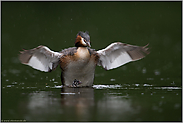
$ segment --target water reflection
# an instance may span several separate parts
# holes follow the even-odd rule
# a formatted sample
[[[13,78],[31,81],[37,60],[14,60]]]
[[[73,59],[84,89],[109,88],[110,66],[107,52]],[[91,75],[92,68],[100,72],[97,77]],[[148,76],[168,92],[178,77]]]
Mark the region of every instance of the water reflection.
[[[100,99],[95,100],[94,93],[95,88],[64,88],[66,87],[62,88],[61,89],[60,97],[59,95],[51,91],[47,92],[48,91],[43,91],[31,93],[29,95],[29,100],[27,106],[28,114],[27,112],[24,118],[28,121],[54,121],[53,117],[57,117],[57,121],[59,116],[60,121],[88,121],[92,120],[92,116],[94,116],[94,112],[97,114],[94,119],[101,121],[109,120],[113,121],[121,119],[125,119],[129,114],[133,115],[139,112],[138,108],[134,109],[134,108],[131,101],[128,96],[128,95],[125,94],[112,92],[108,93]],[[95,97],[100,91],[104,91],[100,89],[96,92],[95,93]]]
[[[70,121],[74,119],[76,120],[80,120],[85,119],[89,116],[90,116],[90,107],[94,106],[94,89],[92,88],[61,88],[61,93],[56,93],[53,91],[43,91],[31,93],[29,95],[29,100],[27,106],[27,110],[28,110],[24,118],[28,121],[47,121],[53,120],[54,122],[54,116],[57,120],[59,119],[63,121]],[[70,116],[71,118],[67,117]]]
[[[52,92],[42,91],[38,92],[30,93],[28,97],[29,97],[28,102],[28,104],[24,104],[27,106],[27,112],[24,117],[27,121],[44,121],[49,120],[52,116],[60,114],[64,113],[63,112],[62,110],[58,110],[60,107],[59,101],[58,101],[59,99],[53,96]]]
[[[174,119],[175,116],[180,119],[181,103],[181,87],[173,87],[163,86],[159,87],[148,84],[139,84],[107,85],[94,85],[93,88],[67,88],[60,86],[48,87],[40,92],[41,88],[25,87],[24,89],[18,88],[14,88],[19,84],[18,82],[12,87],[7,87],[3,88],[2,101],[3,99],[2,105],[3,113],[8,115],[3,115],[3,119],[9,117],[14,120],[17,117],[23,120],[30,121],[158,121],[167,119],[167,116]],[[176,115],[169,115],[173,110]],[[159,116],[159,120],[155,119]]]
[[[27,121],[44,121],[49,120],[47,121],[53,120],[54,121],[53,117],[55,117],[61,121],[88,121],[92,120],[93,113],[96,112],[97,116],[94,118],[102,121],[109,120],[113,121],[121,119],[125,119],[126,116],[130,114],[132,115],[138,113],[139,109],[138,108],[134,109],[134,108],[131,101],[128,96],[128,95],[125,94],[112,92],[108,93],[100,99],[95,100],[95,98],[99,98],[98,97],[94,97],[94,88],[68,88],[62,87],[61,90],[60,94],[56,93],[53,92],[55,91],[42,91],[31,93],[30,92],[28,101],[29,99],[27,106],[27,110],[28,110],[24,117]],[[95,91],[95,96],[99,95],[99,92],[104,90],[99,89],[96,93]]]
[[[118,93],[116,94],[120,95],[118,96],[114,93],[109,93],[104,99],[100,100],[97,104],[97,106],[99,110],[98,114],[101,120],[104,121],[118,121],[122,120],[123,121],[127,120],[129,121],[131,116],[132,117],[134,116],[132,115],[138,114],[140,111],[140,107],[132,105],[132,100],[131,100],[128,95],[120,96],[123,95],[124,94]],[[105,119],[103,118],[101,117],[105,117]]]
[[[86,120],[90,117],[91,113],[91,109],[94,105],[94,89],[92,88],[68,88],[66,87],[61,89],[61,102],[62,106],[70,107],[74,107],[73,113],[74,113],[77,120]],[[70,112],[69,110],[68,114]]]
[[[81,107],[93,106],[94,104],[94,89],[92,88],[69,88],[65,87],[61,89],[61,99],[62,99],[61,101],[62,105],[72,106]]]

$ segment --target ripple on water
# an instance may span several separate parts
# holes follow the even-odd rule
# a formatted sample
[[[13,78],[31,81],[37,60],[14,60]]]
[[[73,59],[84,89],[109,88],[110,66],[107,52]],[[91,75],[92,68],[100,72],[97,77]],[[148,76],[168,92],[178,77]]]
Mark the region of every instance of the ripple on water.
[[[116,89],[117,88],[121,88],[123,86],[119,85],[93,85],[93,88],[98,89],[102,89],[111,88]]]
[[[154,89],[168,89],[169,91],[169,89],[173,90],[182,89],[181,87],[154,87]]]
[[[175,86],[153,86],[155,85],[145,83],[143,84],[135,83],[137,84],[123,84],[107,85],[93,85],[92,87],[95,89],[123,89],[127,90],[125,89],[133,90],[140,89],[144,89],[144,88],[152,90],[152,89],[159,90],[181,90],[182,88],[183,87]],[[14,81],[10,84],[8,84],[2,87],[7,88],[13,88],[20,87],[20,85],[24,85],[24,83],[19,83],[15,81]],[[58,82],[52,82],[56,85],[51,86],[49,85],[44,86],[47,88],[52,88],[59,89],[64,87],[62,85],[58,85],[57,86]],[[30,86],[28,87],[22,87],[22,89],[36,88],[40,88],[38,87],[34,87]]]
[[[62,93],[60,94],[67,95],[75,95],[77,93]]]
[[[115,85],[93,85],[93,88],[96,89],[128,89],[132,90],[146,88],[160,90],[164,89],[162,90],[168,90],[183,89],[180,87],[157,87],[150,84],[133,84],[129,85],[131,84],[127,84],[121,85],[117,84]],[[47,85],[46,88],[52,88],[59,89],[64,87],[61,85],[57,85],[51,86]]]

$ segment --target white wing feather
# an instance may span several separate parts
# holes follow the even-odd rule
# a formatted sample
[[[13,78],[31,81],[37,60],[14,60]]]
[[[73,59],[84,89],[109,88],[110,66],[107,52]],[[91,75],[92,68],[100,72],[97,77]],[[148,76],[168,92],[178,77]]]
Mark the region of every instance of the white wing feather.
[[[47,47],[45,46],[37,46],[39,47],[29,50],[25,50],[19,53],[22,53],[19,56],[19,60],[20,58],[21,63],[28,65],[38,70],[48,72],[54,69],[58,66],[59,62],[59,58],[63,55],[61,53],[52,51]]]
[[[97,51],[97,52],[99,56],[99,61],[97,65],[101,66],[107,70],[111,69],[116,68],[129,62],[138,60],[144,57],[146,57],[144,56],[150,52],[146,51],[149,49],[145,47],[147,46],[147,45],[143,47],[131,45],[126,44],[119,42],[115,42],[117,43],[113,43],[104,49]]]

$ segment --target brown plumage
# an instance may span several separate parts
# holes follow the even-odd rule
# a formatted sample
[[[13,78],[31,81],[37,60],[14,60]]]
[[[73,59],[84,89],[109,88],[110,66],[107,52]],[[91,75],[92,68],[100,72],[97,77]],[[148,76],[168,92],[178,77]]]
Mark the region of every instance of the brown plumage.
[[[63,86],[74,87],[92,86],[93,85],[95,69],[96,65],[101,66],[105,69],[108,70],[115,68],[116,68],[129,62],[134,61],[141,59],[146,56],[149,52],[147,47],[148,45],[142,47],[138,46],[131,45],[119,42],[113,43],[104,49],[96,51],[94,49],[88,48],[91,47],[90,42],[90,37],[88,32],[82,32],[80,31],[77,35],[76,37],[75,44],[76,47],[74,47],[62,50],[63,51],[57,52],[51,51],[48,47],[44,46],[39,46],[36,48],[29,50],[25,50],[20,52],[19,58],[21,62],[22,63],[30,66],[36,69],[46,72],[50,72],[55,69],[59,64],[62,71],[61,74],[61,79]]]

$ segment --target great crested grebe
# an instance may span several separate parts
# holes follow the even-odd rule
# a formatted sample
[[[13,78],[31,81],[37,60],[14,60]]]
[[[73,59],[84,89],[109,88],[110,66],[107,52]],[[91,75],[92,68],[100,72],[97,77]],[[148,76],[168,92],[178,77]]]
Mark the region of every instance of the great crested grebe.
[[[21,63],[28,65],[38,70],[46,72],[50,72],[56,68],[59,64],[62,71],[61,74],[61,79],[62,83],[64,86],[73,87],[77,87],[92,86],[94,81],[94,77],[95,69],[96,65],[101,66],[106,70],[110,70],[111,69],[116,68],[129,62],[134,61],[141,59],[146,56],[149,52],[147,47],[148,45],[142,47],[140,46],[136,46],[118,42],[113,43],[104,49],[96,51],[94,49],[88,48],[91,47],[90,42],[90,37],[88,31],[84,32],[80,31],[77,35],[75,41],[75,47],[68,48],[58,52],[51,51],[48,47],[44,46],[39,46],[33,49],[29,50],[20,51],[19,60],[20,58]]]

